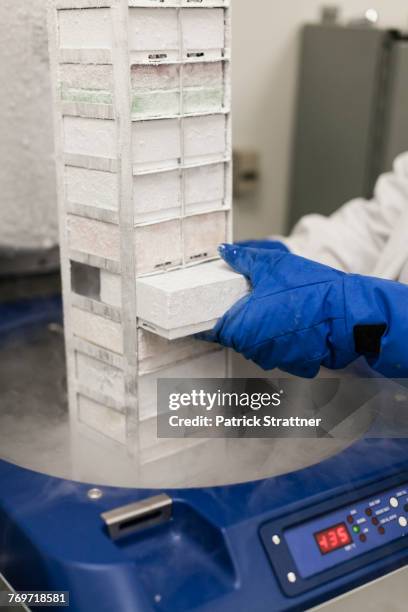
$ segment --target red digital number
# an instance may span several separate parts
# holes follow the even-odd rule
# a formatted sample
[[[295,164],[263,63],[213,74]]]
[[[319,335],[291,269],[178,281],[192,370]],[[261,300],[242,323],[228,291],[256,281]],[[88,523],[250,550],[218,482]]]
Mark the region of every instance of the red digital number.
[[[330,547],[326,535],[322,534],[318,534],[316,537],[318,545],[321,551],[324,553],[330,552]]]
[[[330,546],[330,549],[333,549],[338,547],[339,543],[336,529],[331,529],[328,533],[329,542]]]
[[[324,555],[344,547],[352,542],[351,536],[345,523],[336,525],[318,533],[314,534],[315,539],[321,553]]]
[[[340,542],[343,546],[345,546],[350,543],[350,536],[347,529],[342,525],[340,525],[337,531]]]

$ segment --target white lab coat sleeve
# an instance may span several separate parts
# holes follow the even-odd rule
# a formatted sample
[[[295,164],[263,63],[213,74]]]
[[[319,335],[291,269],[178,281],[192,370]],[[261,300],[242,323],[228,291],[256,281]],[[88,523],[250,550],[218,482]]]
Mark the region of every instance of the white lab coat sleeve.
[[[399,220],[408,208],[408,152],[395,159],[393,172],[380,176],[376,186],[373,200],[356,199],[346,204],[329,217],[313,214],[307,216],[300,220],[289,237],[281,239],[293,253],[325,264],[347,272],[366,274],[372,273],[391,234],[398,225]]]

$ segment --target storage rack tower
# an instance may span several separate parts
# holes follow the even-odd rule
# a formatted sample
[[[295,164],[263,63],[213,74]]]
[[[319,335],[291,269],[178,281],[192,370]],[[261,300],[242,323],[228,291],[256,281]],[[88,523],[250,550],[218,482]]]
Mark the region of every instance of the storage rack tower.
[[[136,314],[137,297],[136,277],[155,275],[217,259],[217,245],[231,239],[232,218],[230,84],[230,9],[228,0],[52,0],[49,15],[51,63],[55,88],[55,123],[60,222],[60,235],[70,416],[72,422],[90,432],[98,432],[137,453],[144,464],[180,451],[180,440],[158,440],[156,432],[156,384],[158,378],[217,378],[227,376],[227,352],[191,338],[169,341],[139,327]],[[182,449],[198,442],[183,440]],[[112,300],[112,286],[117,286],[116,299]]]

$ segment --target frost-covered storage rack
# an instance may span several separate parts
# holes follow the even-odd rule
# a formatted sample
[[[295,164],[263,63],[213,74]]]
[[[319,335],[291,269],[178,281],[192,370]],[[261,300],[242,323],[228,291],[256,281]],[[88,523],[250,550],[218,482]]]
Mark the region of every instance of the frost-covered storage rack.
[[[230,14],[229,1],[201,0],[53,0],[50,9],[51,54],[55,86],[56,127],[62,266],[71,419],[127,445],[142,449],[142,459],[151,460],[180,450],[180,441],[157,441],[155,429],[156,378],[181,377],[224,377],[227,372],[227,355],[190,337],[169,341],[142,329],[138,322],[136,279],[193,266],[210,266],[217,257],[217,244],[231,238]],[[103,301],[106,276],[117,289],[116,298],[108,304]]]

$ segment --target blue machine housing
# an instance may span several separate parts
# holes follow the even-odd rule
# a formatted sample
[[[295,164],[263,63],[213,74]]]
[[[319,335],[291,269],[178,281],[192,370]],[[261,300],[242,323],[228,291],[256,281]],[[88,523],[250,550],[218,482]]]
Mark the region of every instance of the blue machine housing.
[[[43,475],[0,460],[0,570],[16,590],[70,591],[70,610],[77,612],[177,612],[192,610],[219,612],[284,612],[305,610],[407,564],[408,560],[408,537],[378,550],[374,557],[362,554],[346,570],[315,576],[303,588],[285,592],[262,537],[267,529],[273,530],[283,523],[295,525],[387,489],[408,480],[408,440],[364,439],[336,456],[310,468],[266,480],[233,486],[201,489],[164,490],[173,500],[173,514],[170,521],[116,541],[110,539],[100,515],[106,511],[156,495],[157,491],[102,487],[103,497],[91,501],[87,494],[91,486]],[[41,323],[54,318],[61,305],[58,300],[41,303]],[[25,312],[22,306],[13,312],[21,324],[34,324],[36,309],[32,303]],[[5,319],[0,307],[0,320]]]

